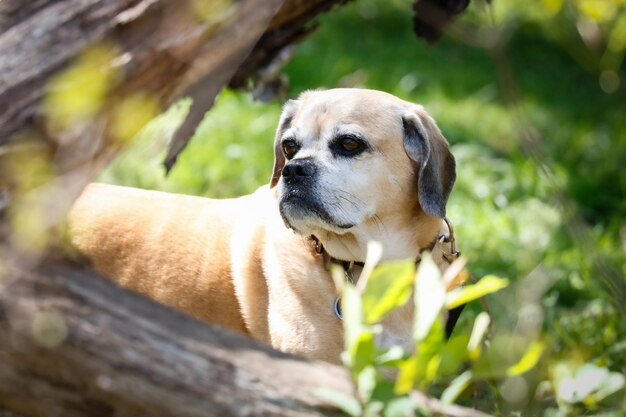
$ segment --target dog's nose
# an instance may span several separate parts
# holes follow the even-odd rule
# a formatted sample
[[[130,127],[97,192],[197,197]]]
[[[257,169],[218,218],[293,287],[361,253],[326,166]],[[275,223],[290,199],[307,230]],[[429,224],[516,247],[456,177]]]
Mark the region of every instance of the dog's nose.
[[[287,183],[294,183],[303,181],[312,177],[316,174],[317,170],[316,165],[312,161],[305,159],[297,159],[291,161],[284,166],[282,170],[282,176]]]

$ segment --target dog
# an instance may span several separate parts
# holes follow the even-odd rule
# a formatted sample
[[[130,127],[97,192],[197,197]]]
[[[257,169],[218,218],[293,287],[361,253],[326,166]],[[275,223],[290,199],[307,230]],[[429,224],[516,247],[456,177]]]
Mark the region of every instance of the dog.
[[[342,323],[336,311],[337,291],[327,267],[329,259],[340,264],[365,261],[368,241],[379,241],[383,247],[382,260],[418,258],[421,252],[430,249],[441,270],[449,264],[449,249],[437,238],[450,233],[444,221],[447,201],[456,178],[455,161],[444,135],[423,107],[380,91],[360,89],[309,90],[284,105],[274,140],[275,161],[270,182],[252,194],[232,199],[213,199],[101,184],[90,184],[69,212],[71,241],[101,273],[125,287],[206,322],[215,323],[267,343],[280,350],[337,363],[344,346]],[[384,320],[380,343],[410,346],[413,310],[409,305],[390,313]]]

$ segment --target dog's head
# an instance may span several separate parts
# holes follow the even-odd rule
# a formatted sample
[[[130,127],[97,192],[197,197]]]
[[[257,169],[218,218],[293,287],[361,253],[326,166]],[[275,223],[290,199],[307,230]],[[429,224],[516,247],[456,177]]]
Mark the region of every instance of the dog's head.
[[[447,143],[434,121],[422,107],[379,91],[356,89],[332,89],[334,90],[305,92],[296,100],[289,101],[284,108],[275,137],[275,162],[270,187],[276,188],[280,211],[286,225],[303,235],[328,232],[340,235],[356,231],[367,224],[376,224],[379,229],[395,222],[402,222],[419,212],[435,218],[444,217],[446,203],[455,180],[455,162]]]

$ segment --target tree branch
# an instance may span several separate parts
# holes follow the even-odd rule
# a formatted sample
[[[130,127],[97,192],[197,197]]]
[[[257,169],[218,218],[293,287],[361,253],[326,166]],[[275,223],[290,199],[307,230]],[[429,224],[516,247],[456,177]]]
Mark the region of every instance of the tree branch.
[[[313,362],[278,352],[242,336],[204,324],[118,287],[112,283],[63,263],[46,261],[32,270],[9,266],[0,291],[0,406],[23,416],[177,416],[337,416],[342,414],[315,395],[316,388],[325,387],[348,394],[353,390],[346,372],[342,368],[321,362]]]

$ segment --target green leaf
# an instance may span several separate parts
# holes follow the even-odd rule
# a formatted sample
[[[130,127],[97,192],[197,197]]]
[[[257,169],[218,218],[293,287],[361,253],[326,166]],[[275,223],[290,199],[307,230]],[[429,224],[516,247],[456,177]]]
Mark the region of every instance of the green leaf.
[[[376,371],[374,367],[370,365],[364,367],[362,371],[358,374],[357,379],[357,387],[360,397],[363,402],[368,402],[370,399],[376,385]]]
[[[538,362],[542,355],[545,349],[545,345],[539,341],[533,341],[530,345],[518,363],[512,366],[507,369],[507,376],[513,376],[520,375],[527,372],[533,368]]]
[[[354,378],[368,365],[373,364],[376,352],[374,333],[375,329],[370,326],[364,326],[362,319],[362,311],[360,294],[356,288],[351,284],[347,284],[344,289],[343,296],[342,305],[345,340],[345,350],[347,354],[342,355],[345,365],[351,368]]]
[[[315,391],[315,395],[324,400],[337,407],[352,417],[357,417],[362,415],[363,411],[361,404],[355,397],[327,388],[321,388]]]
[[[417,357],[416,385],[420,388],[426,388],[440,376],[442,367],[442,354],[444,350],[445,343],[444,338],[444,327],[442,318],[438,317],[434,322],[426,338],[418,343],[415,356]]]
[[[384,403],[380,401],[371,401],[367,403],[363,412],[362,417],[379,417],[384,407]]]
[[[522,336],[514,334],[509,334],[501,333],[496,336],[490,343],[489,347],[481,356],[473,367],[473,372],[475,376],[482,378],[496,378],[505,377],[509,368],[518,363],[525,353],[528,343]]]
[[[353,285],[347,283],[344,288],[341,307],[342,307],[344,329],[345,335],[345,350],[351,351],[363,328],[363,319],[361,299],[360,295]]]
[[[384,403],[387,403],[396,397],[394,389],[395,381],[385,378],[380,378],[377,383],[372,394],[372,401],[380,401]]]
[[[364,288],[368,283],[371,276],[375,268],[379,263],[382,257],[383,251],[383,247],[381,243],[377,241],[369,241],[367,245],[367,250],[365,263],[362,270],[357,285],[357,287],[362,293]]]
[[[397,346],[393,346],[378,356],[375,360],[376,365],[383,366],[392,366],[397,364],[405,358],[405,353],[402,347],[395,345]]]
[[[385,409],[383,416],[386,417],[404,417],[408,416],[413,415],[417,407],[414,401],[409,397],[401,397],[392,400],[388,404]]]
[[[408,393],[414,388],[417,373],[418,361],[417,356],[412,356],[398,366],[399,372],[394,388],[394,393],[398,395],[402,395]]]
[[[422,257],[417,274],[415,284],[415,305],[416,303],[414,326],[414,340],[417,342],[424,340],[428,335],[433,324],[441,314],[446,298],[446,290],[441,277],[441,272],[428,253],[425,253]]]
[[[476,361],[480,356],[482,344],[484,338],[487,333],[491,320],[487,312],[482,312],[477,315],[475,320],[469,341],[467,345],[467,349],[469,356],[472,361]]]
[[[410,298],[413,283],[415,275],[415,269],[413,261],[397,261],[381,264],[375,269],[370,276],[362,296],[362,300],[365,314],[365,322],[369,324],[376,323],[388,312],[397,307],[404,305]]]
[[[491,275],[487,275],[475,284],[462,287],[452,290],[447,296],[445,304],[447,309],[452,309],[459,306],[480,298],[488,294],[501,290],[509,285],[509,280],[501,278]]]
[[[471,381],[472,375],[470,370],[464,372],[453,380],[450,384],[444,391],[441,397],[441,401],[446,404],[452,404],[458,397],[469,385]]]
[[[440,377],[443,376],[452,376],[457,375],[458,370],[465,362],[468,356],[467,346],[469,338],[468,334],[462,334],[451,337],[445,344],[439,353],[441,357],[441,364],[438,372]]]
[[[349,351],[350,353],[350,366],[354,376],[356,376],[364,370],[369,365],[374,363],[376,352],[375,340],[373,332],[365,328],[361,332],[355,340]]]

